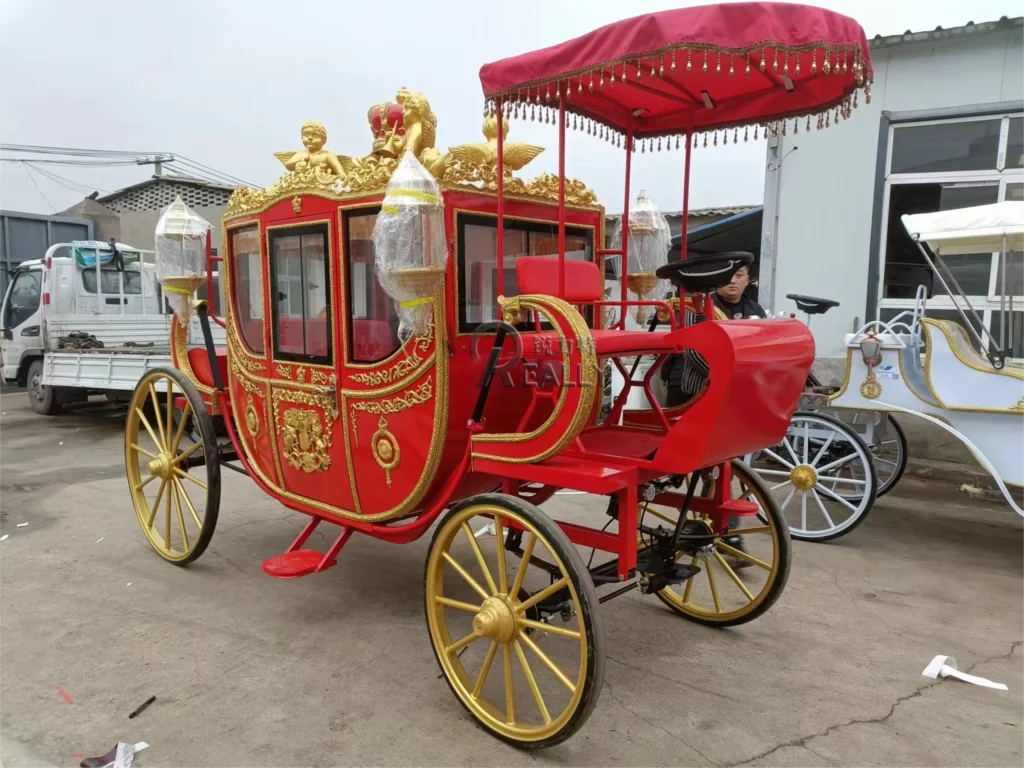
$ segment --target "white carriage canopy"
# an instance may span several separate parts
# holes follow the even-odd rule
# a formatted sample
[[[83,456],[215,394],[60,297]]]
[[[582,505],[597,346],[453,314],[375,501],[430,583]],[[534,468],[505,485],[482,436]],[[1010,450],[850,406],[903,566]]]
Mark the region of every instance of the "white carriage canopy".
[[[928,242],[935,252],[943,255],[994,252],[1024,250],[1024,202],[1007,201],[994,204],[929,213],[902,215],[902,222],[908,233],[914,240]]]

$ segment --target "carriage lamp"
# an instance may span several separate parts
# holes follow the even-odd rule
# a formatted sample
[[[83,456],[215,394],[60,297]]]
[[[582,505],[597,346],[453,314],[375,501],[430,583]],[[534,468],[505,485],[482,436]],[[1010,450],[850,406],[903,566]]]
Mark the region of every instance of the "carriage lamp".
[[[205,278],[206,266],[207,237],[212,225],[185,205],[180,197],[176,197],[173,203],[163,210],[157,224],[155,234],[155,264],[156,274],[169,303],[181,322],[187,322],[194,308],[193,299],[196,291]]]
[[[403,341],[411,336],[424,337],[430,335],[434,298],[442,288],[447,249],[444,232],[444,207],[436,180],[411,152],[406,152],[392,176],[374,228],[373,237],[376,270],[383,288],[395,302],[399,321],[399,337]]]
[[[877,336],[874,331],[870,331],[860,340],[860,348],[865,365],[870,369],[881,363],[881,341]]]
[[[641,190],[634,206],[630,209],[627,224],[628,248],[628,269],[625,279],[627,287],[635,300],[656,300],[666,293],[667,283],[656,276],[656,270],[667,263],[669,250],[671,246],[671,233],[667,220],[657,207],[649,198],[645,190]],[[636,322],[643,324],[647,318],[648,308],[641,306],[636,309]]]

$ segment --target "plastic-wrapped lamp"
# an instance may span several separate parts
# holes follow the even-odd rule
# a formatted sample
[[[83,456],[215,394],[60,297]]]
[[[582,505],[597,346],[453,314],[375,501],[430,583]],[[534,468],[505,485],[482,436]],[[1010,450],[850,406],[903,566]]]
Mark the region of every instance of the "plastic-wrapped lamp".
[[[188,322],[194,306],[193,299],[195,292],[206,278],[206,261],[207,233],[212,228],[208,222],[185,205],[178,196],[174,202],[162,211],[155,230],[155,266],[157,278],[170,305],[181,322]]]
[[[671,232],[666,218],[649,198],[645,190],[641,190],[634,206],[630,209],[627,226],[628,238],[628,268],[626,283],[632,300],[658,300],[668,294],[669,282],[656,278],[656,269],[667,263],[671,242]],[[643,324],[649,315],[649,307],[637,307],[635,315],[637,323]]]
[[[391,178],[381,210],[377,217],[373,235],[376,273],[383,289],[396,302],[399,319],[398,337],[404,341],[411,336],[424,337],[429,336],[433,313],[433,301],[442,288],[447,254],[443,203],[437,181],[416,158],[412,152],[406,152]]]

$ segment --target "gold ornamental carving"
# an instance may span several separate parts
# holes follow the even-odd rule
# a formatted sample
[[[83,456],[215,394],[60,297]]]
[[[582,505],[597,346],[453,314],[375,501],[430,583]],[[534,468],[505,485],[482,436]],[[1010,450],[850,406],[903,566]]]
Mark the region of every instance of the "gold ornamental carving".
[[[339,155],[326,149],[327,132],[323,125],[314,121],[304,123],[301,133],[303,150],[274,153],[287,170],[273,185],[262,189],[238,188],[227,202],[226,218],[262,210],[277,202],[290,199],[294,213],[300,213],[304,193],[336,198],[357,193],[384,191],[404,152],[409,151],[445,186],[466,186],[493,191],[497,189],[497,122],[494,116],[486,117],[483,126],[484,142],[458,145],[443,154],[435,147],[437,118],[424,94],[401,88],[392,102],[376,105],[367,112],[373,140],[371,154],[361,157]],[[506,195],[558,200],[558,177],[546,173],[529,182],[516,178],[512,173],[522,168],[543,151],[543,147],[522,143],[503,143],[504,189]],[[596,194],[577,179],[565,179],[566,202],[575,205],[596,205]],[[507,136],[509,123],[505,121],[503,130]]]
[[[431,337],[418,337],[407,356],[389,368],[361,373],[350,374],[350,380],[368,386],[379,386],[397,381],[414,371],[422,365],[425,359],[420,352],[426,353],[430,346]]]
[[[392,486],[391,472],[399,466],[401,455],[400,447],[395,437],[389,430],[389,426],[385,417],[381,416],[378,427],[371,440],[371,450],[374,458],[380,467],[384,470],[388,487]]]
[[[288,366],[279,364],[275,367],[275,371],[279,377],[291,380],[291,368]]]
[[[882,387],[875,374],[873,369],[870,369],[867,378],[861,384],[859,389],[861,394],[865,399],[874,400],[881,396],[882,392]]]
[[[332,376],[324,373],[317,369],[313,368],[310,371],[311,384],[330,384],[331,382]]]
[[[430,401],[433,394],[432,380],[428,378],[423,384],[406,392],[399,396],[377,400],[356,400],[351,403],[354,411],[363,411],[371,414],[378,415],[398,413]]]
[[[284,456],[290,466],[308,473],[328,470],[331,464],[329,452],[331,445],[331,434],[324,430],[320,412],[315,410],[291,409],[284,413],[283,428]]]
[[[246,427],[252,439],[255,441],[260,431],[260,425],[258,413],[255,407],[252,395],[250,393],[247,397],[247,403],[245,411],[245,421]]]

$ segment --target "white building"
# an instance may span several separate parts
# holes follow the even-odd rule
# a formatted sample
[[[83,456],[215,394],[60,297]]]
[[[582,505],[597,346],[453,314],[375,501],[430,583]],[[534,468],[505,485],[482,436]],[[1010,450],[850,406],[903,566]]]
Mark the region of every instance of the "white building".
[[[996,22],[877,38],[870,41],[874,78],[871,104],[861,101],[850,119],[822,131],[790,133],[769,141],[759,290],[761,303],[777,310],[796,311],[786,294],[801,293],[839,300],[841,306],[811,320],[821,372],[828,379],[842,375],[843,335],[867,319],[886,319],[911,306],[918,283],[932,286],[927,310],[933,316],[959,318],[950,300],[900,225],[901,214],[957,208],[1009,199],[1024,199],[1024,18],[1002,19]],[[986,257],[965,257],[951,261],[952,271],[987,325],[998,319],[997,254]],[[1014,294],[1015,357],[1021,357],[1024,327],[1024,282],[1024,255],[1017,253],[1010,264]]]

